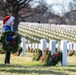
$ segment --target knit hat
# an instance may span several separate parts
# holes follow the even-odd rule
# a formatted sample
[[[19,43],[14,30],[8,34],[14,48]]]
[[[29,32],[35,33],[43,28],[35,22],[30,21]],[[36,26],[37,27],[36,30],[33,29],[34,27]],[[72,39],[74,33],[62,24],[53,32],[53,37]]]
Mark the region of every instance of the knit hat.
[[[15,18],[12,16],[6,16],[3,20],[3,25],[5,26],[6,25],[10,25],[10,24]]]

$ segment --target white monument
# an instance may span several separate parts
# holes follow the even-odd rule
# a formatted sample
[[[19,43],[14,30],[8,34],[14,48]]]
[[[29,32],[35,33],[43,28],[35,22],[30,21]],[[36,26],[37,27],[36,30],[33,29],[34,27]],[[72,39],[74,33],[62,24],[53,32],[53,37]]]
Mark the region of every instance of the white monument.
[[[61,65],[63,66],[67,66],[67,41],[65,40],[61,40],[61,45],[60,46],[62,47],[60,47],[62,51],[62,61]]]
[[[22,50],[21,56],[23,57],[25,55],[26,43],[26,39],[25,38],[21,38],[21,42],[22,40],[21,44]]]
[[[56,51],[56,40],[50,40],[49,45],[49,50],[51,51],[51,55],[55,53]]]
[[[42,51],[43,54],[44,52],[44,51],[46,48],[47,44],[46,39],[42,39],[40,40],[41,44],[40,42],[40,48]]]

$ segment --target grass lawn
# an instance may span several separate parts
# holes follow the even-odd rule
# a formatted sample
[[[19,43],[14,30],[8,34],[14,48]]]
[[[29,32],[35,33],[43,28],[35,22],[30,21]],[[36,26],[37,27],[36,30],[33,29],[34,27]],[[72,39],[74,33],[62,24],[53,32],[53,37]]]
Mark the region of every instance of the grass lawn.
[[[11,62],[10,60],[11,64],[9,65],[4,65],[3,62],[4,64],[4,59],[5,55],[3,54],[1,55],[0,53],[0,75],[76,75],[76,56],[74,56],[68,57],[68,62],[67,60],[68,65],[64,67],[65,66],[60,66],[60,64],[59,62],[56,66],[52,66],[48,67],[44,66],[44,63],[36,61],[32,61],[32,53],[28,53],[28,51],[25,56],[26,57],[23,57],[11,55]]]

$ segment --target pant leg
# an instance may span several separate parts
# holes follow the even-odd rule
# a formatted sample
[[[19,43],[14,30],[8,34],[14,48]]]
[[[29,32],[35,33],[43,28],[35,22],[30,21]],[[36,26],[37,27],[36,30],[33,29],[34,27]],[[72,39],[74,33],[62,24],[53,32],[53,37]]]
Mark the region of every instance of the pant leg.
[[[5,62],[3,63],[7,64],[5,63],[10,63],[10,52],[6,52],[5,58]]]

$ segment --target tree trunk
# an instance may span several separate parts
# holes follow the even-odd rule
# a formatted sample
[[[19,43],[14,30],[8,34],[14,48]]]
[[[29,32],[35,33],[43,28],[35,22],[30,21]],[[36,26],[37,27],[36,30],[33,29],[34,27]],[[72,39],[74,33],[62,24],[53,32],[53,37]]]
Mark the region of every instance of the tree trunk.
[[[14,31],[18,31],[18,25],[19,23],[18,14],[14,14],[13,16],[15,17],[14,26]]]

